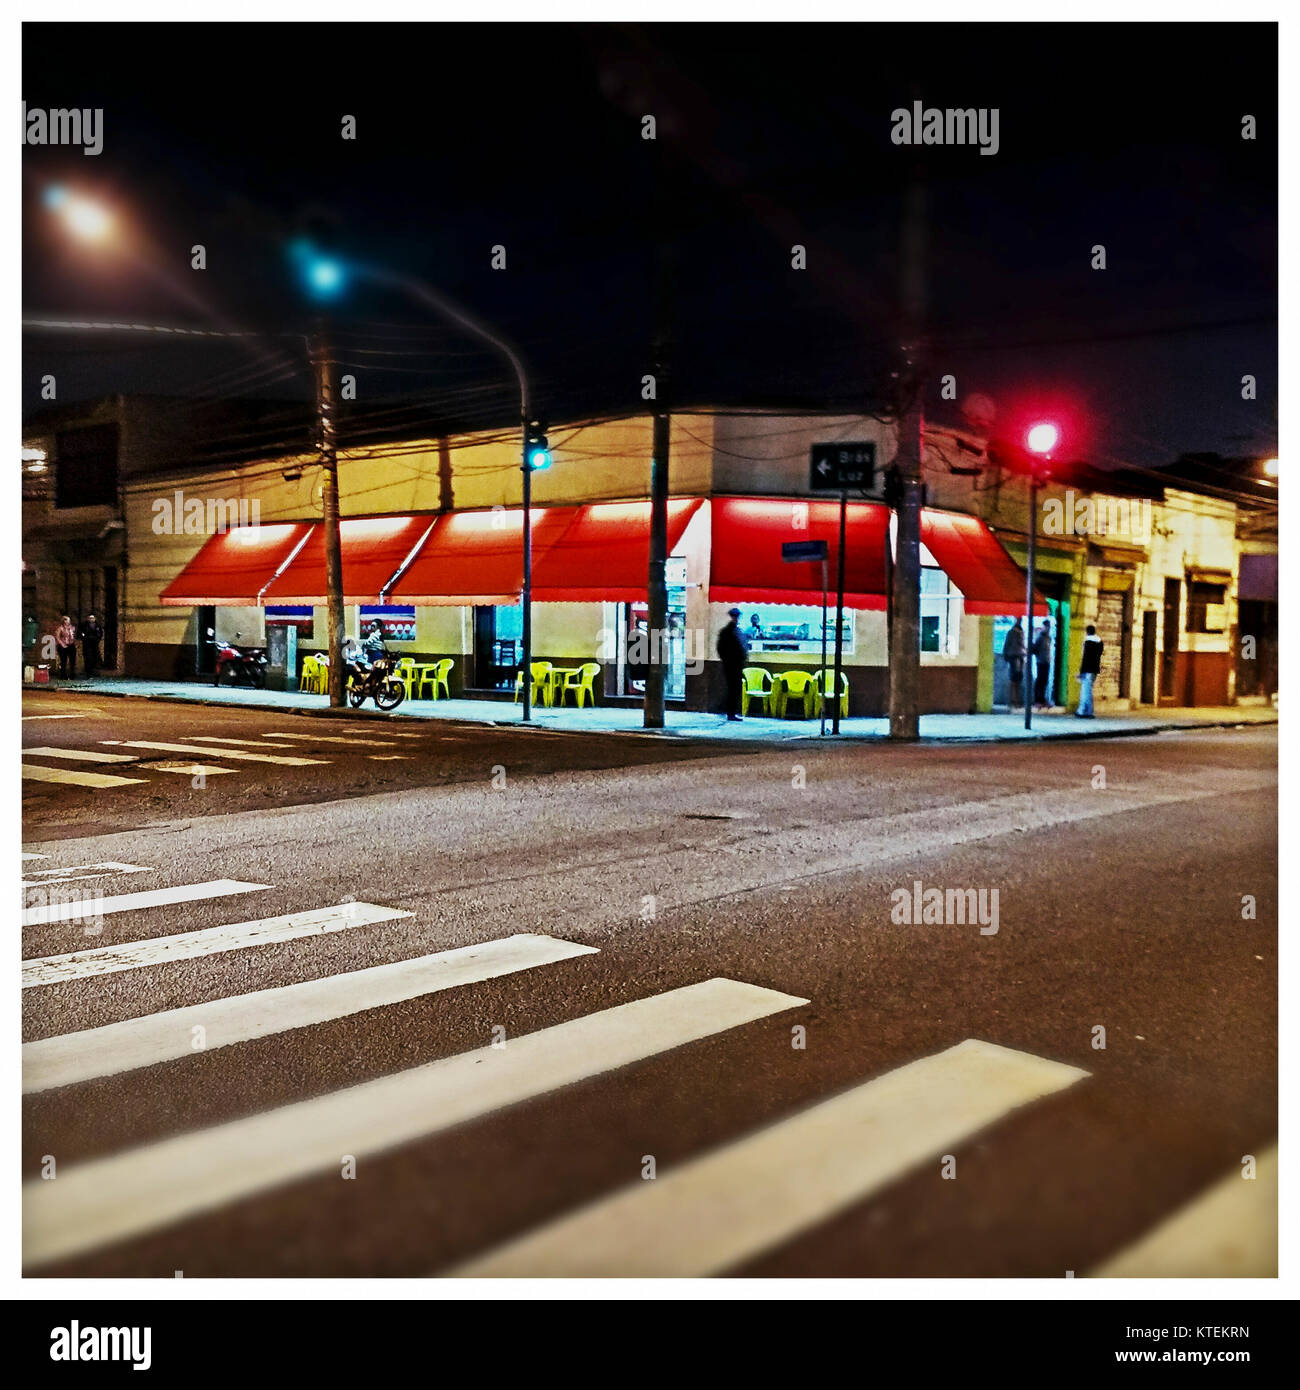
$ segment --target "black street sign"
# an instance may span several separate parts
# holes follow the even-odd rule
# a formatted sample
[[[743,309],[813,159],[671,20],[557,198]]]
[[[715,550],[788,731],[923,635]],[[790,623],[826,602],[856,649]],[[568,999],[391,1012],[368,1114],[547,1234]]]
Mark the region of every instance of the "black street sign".
[[[826,540],[809,540],[782,543],[782,559],[786,562],[800,562],[825,560],[829,554]]]
[[[816,490],[870,489],[874,484],[875,474],[876,446],[874,442],[839,442],[835,443],[816,443],[811,446],[810,488]]]

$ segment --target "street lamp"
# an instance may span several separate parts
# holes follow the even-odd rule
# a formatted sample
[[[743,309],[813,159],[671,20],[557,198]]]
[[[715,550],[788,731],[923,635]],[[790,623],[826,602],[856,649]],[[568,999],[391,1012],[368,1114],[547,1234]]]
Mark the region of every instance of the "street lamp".
[[[1276,458],[1271,458],[1264,461],[1262,465],[1262,469],[1265,474],[1270,477],[1275,478],[1279,477],[1279,460]]]
[[[531,661],[532,641],[531,604],[532,578],[531,497],[531,473],[550,467],[551,457],[541,425],[530,417],[529,387],[526,372],[517,353],[509,344],[439,292],[418,278],[352,262],[346,263],[313,247],[308,241],[297,241],[291,249],[312,294],[319,299],[331,298],[341,290],[350,275],[400,291],[430,307],[494,348],[510,363],[519,390],[523,518],[522,621],[522,721],[530,722],[532,705]]]
[[[91,242],[101,242],[113,227],[113,217],[107,208],[91,199],[73,193],[61,185],[53,185],[45,190],[44,199],[46,206],[60,217],[66,227],[80,240]]]
[[[1060,437],[1058,426],[1050,420],[1034,423],[1027,431],[1025,439],[1028,451],[1037,458],[1030,458],[1030,498],[1027,563],[1026,606],[1026,644],[1024,674],[1025,729],[1032,729],[1033,687],[1031,672],[1034,665],[1033,651],[1034,641],[1034,600],[1038,491],[1049,475],[1050,456]]]

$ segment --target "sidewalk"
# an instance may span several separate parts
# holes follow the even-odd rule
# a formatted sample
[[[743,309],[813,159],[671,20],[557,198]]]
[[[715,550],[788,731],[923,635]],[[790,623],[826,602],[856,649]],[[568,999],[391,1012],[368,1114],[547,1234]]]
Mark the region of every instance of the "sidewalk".
[[[1166,730],[1278,724],[1278,711],[1267,706],[1127,710],[1082,721],[1067,713],[1034,713],[1032,733],[1023,728],[1023,712],[964,715],[933,714],[920,717],[921,740],[928,742],[1008,742],[1054,738],[1098,738],[1154,734]],[[656,737],[674,736],[743,742],[776,742],[819,738],[819,722],[750,717],[738,723],[727,723],[721,716],[691,711],[668,711],[665,731],[644,731],[640,708],[565,709],[534,708],[533,719],[538,730],[578,733],[608,732]],[[44,685],[24,684],[24,693],[58,690],[99,697],[130,697],[330,716],[325,696],[234,687],[215,687],[208,683],[146,680],[106,676]],[[395,715],[382,715],[369,703],[363,711],[346,711],[352,717],[443,719],[463,723],[506,725],[520,723],[520,705],[486,699],[406,700]],[[885,739],[890,731],[887,718],[842,719],[840,737],[858,740]]]

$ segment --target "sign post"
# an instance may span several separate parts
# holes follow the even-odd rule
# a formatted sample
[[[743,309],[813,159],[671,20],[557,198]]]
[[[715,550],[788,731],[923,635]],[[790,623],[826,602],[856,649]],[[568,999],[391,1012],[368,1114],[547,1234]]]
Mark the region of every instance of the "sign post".
[[[818,678],[824,694],[824,678],[826,669],[828,585],[827,567],[828,547],[825,539],[782,543],[782,560],[791,563],[819,561],[821,566],[823,601],[822,609],[821,662]],[[820,735],[825,735],[825,700],[821,700],[821,714]]]
[[[876,471],[876,444],[870,441],[842,441],[830,443],[813,443],[810,453],[810,490],[840,492],[839,548],[837,558],[837,588],[835,661],[832,696],[833,702],[832,733],[838,735],[840,728],[840,687],[841,683],[847,501],[849,488],[867,491],[874,487]],[[824,680],[825,658],[823,654],[823,671],[818,680]]]

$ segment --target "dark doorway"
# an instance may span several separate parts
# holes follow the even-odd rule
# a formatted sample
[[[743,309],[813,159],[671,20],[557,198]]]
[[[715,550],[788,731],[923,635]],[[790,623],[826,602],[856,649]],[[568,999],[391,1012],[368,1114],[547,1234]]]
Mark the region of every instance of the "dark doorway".
[[[103,669],[114,670],[118,669],[118,572],[115,566],[104,566],[103,571],[103,617],[102,622],[104,633],[101,665]]]
[[[474,607],[474,688],[486,690],[511,690],[522,656],[522,609],[516,605],[499,607],[479,606]]]
[[[1154,610],[1147,610],[1143,615],[1140,701],[1144,704],[1156,704],[1156,675],[1158,624],[1158,613]]]
[[[1162,700],[1172,701],[1176,699],[1177,660],[1180,636],[1179,623],[1181,603],[1181,580],[1166,578],[1164,588],[1163,621],[1163,644],[1160,667],[1160,696]]]
[[[198,675],[212,675],[215,670],[216,650],[209,638],[209,629],[215,629],[215,606],[202,606],[196,609],[197,621],[195,670]]]

